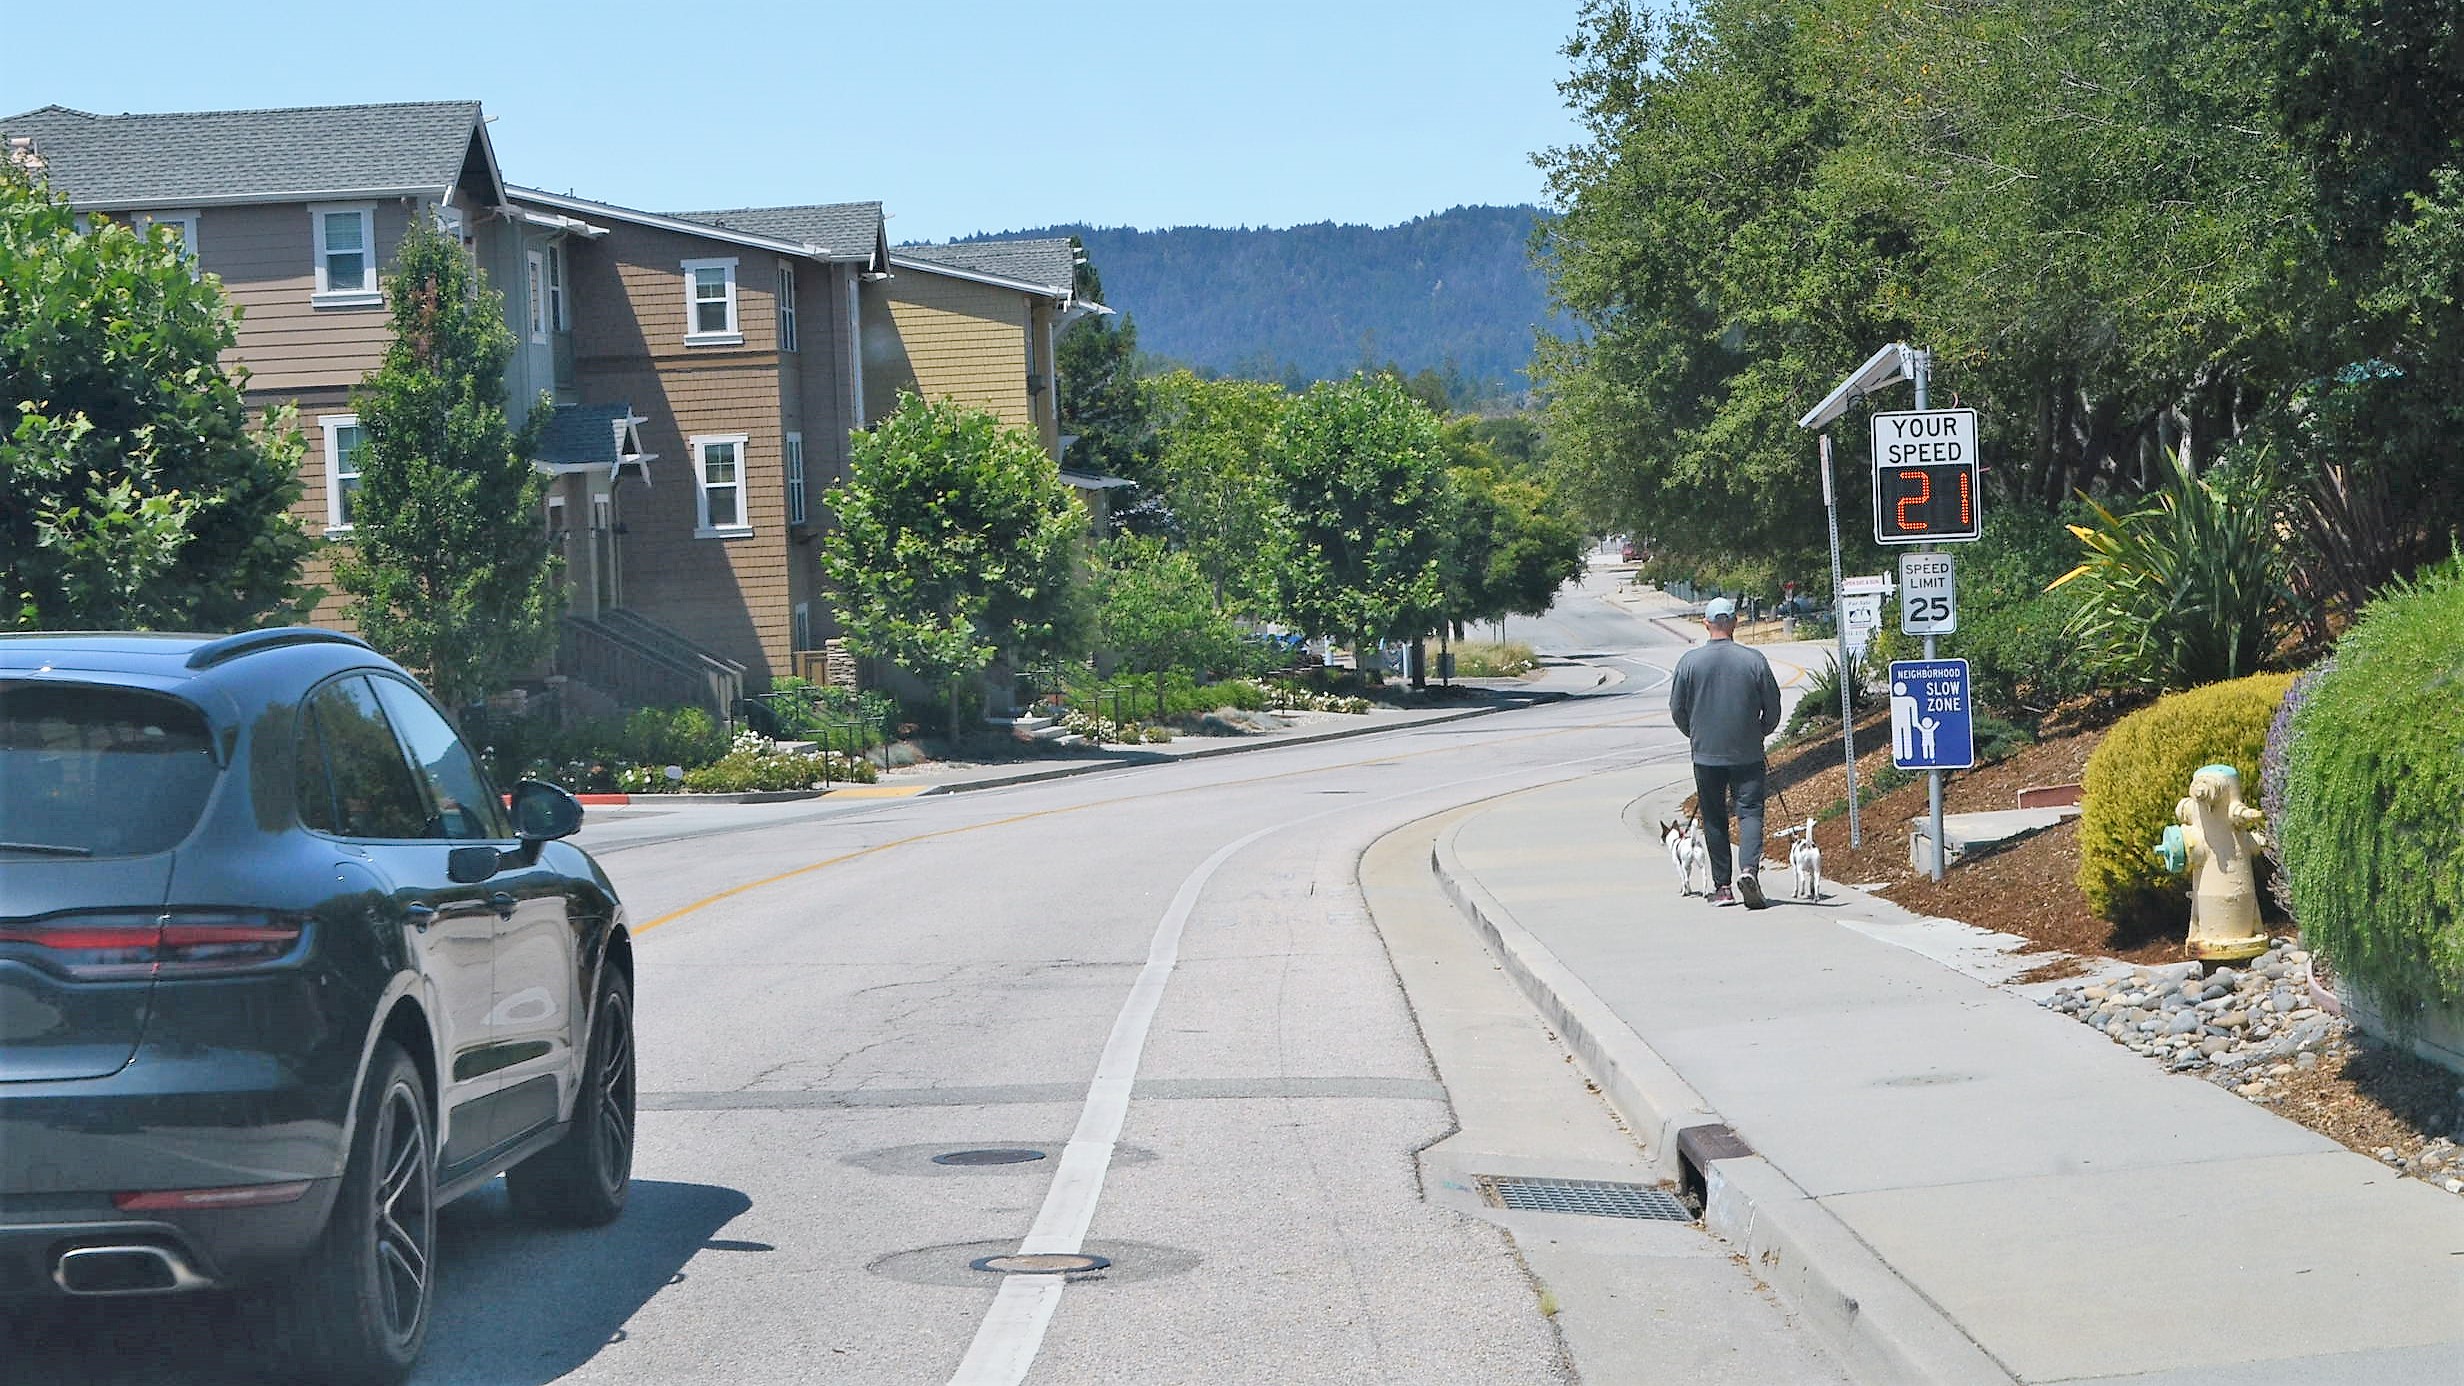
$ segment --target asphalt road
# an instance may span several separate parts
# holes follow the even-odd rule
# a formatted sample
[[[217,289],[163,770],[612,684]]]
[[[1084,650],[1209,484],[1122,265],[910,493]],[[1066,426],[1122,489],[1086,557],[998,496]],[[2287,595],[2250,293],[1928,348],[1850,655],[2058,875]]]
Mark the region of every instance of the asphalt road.
[[[1420,729],[950,796],[730,815],[725,832],[601,844],[637,928],[641,1134],[632,1207],[612,1228],[542,1233],[513,1219],[498,1188],[447,1209],[441,1243],[442,1298],[418,1381],[506,1386],[574,1382],[1559,1382],[1568,1362],[1513,1244],[1498,1228],[1422,1200],[1413,1153],[1448,1134],[1454,1117],[1355,879],[1363,850],[1397,828],[1451,808],[1548,781],[1678,755],[1663,692],[1679,639],[1583,591],[1507,634],[1620,671],[1623,683],[1559,704]],[[8,1365],[9,1381],[200,1382],[255,1379],[245,1341],[212,1305],[111,1306],[48,1325]],[[968,1263],[1023,1247],[1110,1257],[1097,1278],[999,1277]],[[934,1164],[932,1155],[987,1147],[1042,1151],[1044,1159],[984,1166]]]

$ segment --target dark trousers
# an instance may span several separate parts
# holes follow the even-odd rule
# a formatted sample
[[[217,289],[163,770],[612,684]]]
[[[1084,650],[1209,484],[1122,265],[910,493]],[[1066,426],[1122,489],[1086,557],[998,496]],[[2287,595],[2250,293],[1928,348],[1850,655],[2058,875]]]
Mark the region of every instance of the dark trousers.
[[[1739,765],[1693,764],[1701,818],[1715,889],[1731,884],[1732,869],[1728,825],[1732,794],[1738,826],[1736,864],[1743,872],[1759,874],[1763,842],[1766,760]]]

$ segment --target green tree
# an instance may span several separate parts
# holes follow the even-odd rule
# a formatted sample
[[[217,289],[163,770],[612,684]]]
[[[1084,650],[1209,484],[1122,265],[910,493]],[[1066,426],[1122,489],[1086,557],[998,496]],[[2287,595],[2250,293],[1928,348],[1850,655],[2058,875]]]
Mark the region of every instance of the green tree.
[[[1058,411],[1060,432],[1073,437],[1063,461],[1074,470],[1125,477],[1143,484],[1149,480],[1154,450],[1146,398],[1139,385],[1137,330],[1131,318],[1091,314],[1070,324],[1060,335],[1054,349],[1059,380]],[[1101,280],[1094,266],[1082,258],[1076,270],[1076,294],[1084,302],[1102,302]]]
[[[252,431],[241,391],[246,373],[225,373],[218,356],[235,342],[234,317],[214,276],[195,276],[176,236],[160,230],[144,235],[99,216],[81,232],[70,209],[12,166],[0,165],[0,627],[230,630],[288,613],[301,604],[293,586],[312,541],[287,513],[299,495],[298,466],[303,447],[288,410],[273,411]]]
[[[1579,527],[1560,513],[1552,495],[1542,483],[1475,466],[1450,468],[1447,473],[1448,527],[1444,571],[1444,617],[1458,631],[1473,622],[1500,620],[1508,614],[1539,616],[1550,608],[1559,589],[1584,571],[1584,537]]]
[[[1373,640],[1419,637],[1433,627],[1443,612],[1443,514],[1445,477],[1439,454],[1438,419],[1386,375],[1357,375],[1348,381],[1319,383],[1291,404],[1278,431],[1272,462],[1281,493],[1266,556],[1276,608],[1284,619],[1310,635],[1345,637],[1365,656]]]
[[[1271,527],[1276,495],[1270,460],[1290,397],[1278,385],[1240,380],[1207,380],[1184,369],[1146,383],[1159,447],[1155,471],[1157,486],[1172,514],[1181,539],[1208,580],[1217,609],[1252,609],[1263,594],[1261,559]]]
[[[455,239],[416,223],[404,238],[385,285],[393,333],[381,364],[353,395],[362,435],[359,484],[349,501],[350,536],[335,565],[337,584],[352,597],[351,616],[370,643],[423,676],[444,706],[458,712],[502,687],[549,652],[558,608],[557,571],[540,517],[544,480],[530,463],[537,431],[548,417],[544,401],[518,430],[508,423],[503,374],[513,346],[500,298]]]
[[[1208,581],[1189,552],[1172,549],[1158,537],[1123,536],[1102,544],[1094,570],[1096,634],[1099,650],[1110,654],[1123,672],[1148,676],[1183,670],[1200,677],[1229,663],[1237,644],[1238,633],[1213,604]],[[1156,689],[1160,708],[1162,687]]]
[[[1078,549],[1086,518],[1035,439],[980,410],[902,393],[896,412],[854,437],[850,473],[827,494],[837,524],[821,540],[821,563],[834,588],[834,606],[850,647],[859,654],[890,660],[930,685],[954,687],[1003,657],[1015,667],[1083,651],[1085,616],[1078,588]]]

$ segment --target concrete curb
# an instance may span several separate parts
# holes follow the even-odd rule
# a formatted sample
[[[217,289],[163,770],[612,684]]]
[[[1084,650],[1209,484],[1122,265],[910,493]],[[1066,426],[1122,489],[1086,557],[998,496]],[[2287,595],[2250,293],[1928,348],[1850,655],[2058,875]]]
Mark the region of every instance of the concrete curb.
[[[2015,1386],[2015,1379],[1836,1218],[1760,1155],[1711,1160],[1704,1165],[1706,1227],[1748,1257],[1753,1272],[1779,1294],[1858,1380],[1882,1386]],[[1463,864],[1455,847],[1464,818],[1442,832],[1432,847],[1432,868],[1442,891],[1485,938],[1511,977],[1551,1023],[1631,1129],[1646,1140],[1647,1156],[1664,1178],[1679,1178],[1678,1136],[1687,1128],[1719,1121],[1706,1101],[1619,1016],[1484,888]]]
[[[921,794],[951,794],[1263,750],[1275,747],[1330,741],[1437,725],[1565,700],[1579,694],[1572,692],[1542,691],[1529,694],[1524,701],[1512,704],[1464,709],[1404,722],[1340,728],[1326,731],[1256,740],[1240,739],[1181,753],[1128,754],[1111,760],[1082,762],[970,780],[943,782],[926,787]]]

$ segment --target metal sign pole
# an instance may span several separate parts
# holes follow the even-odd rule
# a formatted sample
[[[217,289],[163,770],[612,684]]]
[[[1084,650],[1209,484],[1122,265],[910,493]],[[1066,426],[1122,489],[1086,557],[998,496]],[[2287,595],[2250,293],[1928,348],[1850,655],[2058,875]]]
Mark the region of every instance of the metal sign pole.
[[[1841,549],[1832,458],[1832,436],[1826,431],[1818,436],[1824,500],[1828,518],[1831,573],[1833,580],[1835,627],[1838,649],[1838,663],[1850,833],[1852,850],[1861,849],[1861,818],[1857,789],[1854,738],[1854,716],[1850,693],[1854,680],[1845,623]]]
[[[1943,796],[1943,771],[1931,769],[1928,773],[1928,793],[1930,828],[1930,878],[1938,883],[1944,878],[1947,853]],[[1915,407],[1921,412],[1929,407],[1930,351],[1912,352],[1910,373],[1913,381]],[[1924,638],[1924,656],[1929,662],[1937,658],[1936,636],[1928,633]]]

